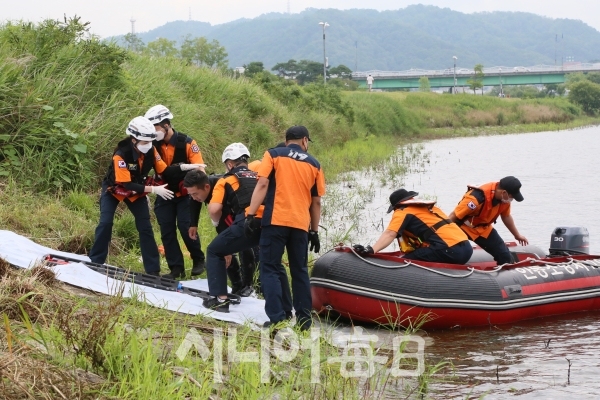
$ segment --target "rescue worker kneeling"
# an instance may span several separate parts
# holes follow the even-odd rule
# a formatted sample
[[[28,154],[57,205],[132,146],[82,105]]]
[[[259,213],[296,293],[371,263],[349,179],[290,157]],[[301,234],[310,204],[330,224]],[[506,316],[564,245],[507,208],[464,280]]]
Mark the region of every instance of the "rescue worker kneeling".
[[[239,143],[233,143],[226,148],[222,156],[227,172],[214,186],[211,200],[208,209],[210,217],[214,224],[218,223],[222,213],[224,204],[227,204],[235,216],[232,224],[218,235],[209,245],[207,249],[207,276],[211,298],[203,301],[204,307],[209,308],[222,312],[229,312],[229,303],[227,299],[227,266],[226,257],[248,249],[258,246],[260,238],[260,225],[264,206],[261,205],[255,217],[255,224],[249,228],[252,232],[249,238],[245,233],[245,210],[250,204],[251,197],[258,180],[257,173],[248,169],[248,159],[251,155],[245,145]]]
[[[400,189],[391,194],[389,198],[391,204],[387,212],[395,211],[390,224],[373,246],[354,245],[354,250],[361,255],[376,253],[386,248],[394,239],[398,239],[402,251],[406,253],[403,258],[414,260],[443,263],[458,264],[466,264],[474,251],[465,233],[442,212],[439,208],[435,207],[435,201],[428,201],[413,198],[419,194],[417,192]]]

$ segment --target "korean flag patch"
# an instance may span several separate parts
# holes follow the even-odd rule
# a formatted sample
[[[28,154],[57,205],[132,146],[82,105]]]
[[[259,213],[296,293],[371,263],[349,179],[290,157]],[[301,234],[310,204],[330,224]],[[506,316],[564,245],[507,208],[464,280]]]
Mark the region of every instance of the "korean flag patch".
[[[121,168],[126,168],[127,166],[125,161],[123,160],[119,160],[118,163],[118,167]]]
[[[472,210],[475,210],[477,207],[471,200],[467,205],[468,208]]]
[[[193,153],[198,153],[200,152],[199,148],[197,144],[195,144],[191,146],[191,149]]]

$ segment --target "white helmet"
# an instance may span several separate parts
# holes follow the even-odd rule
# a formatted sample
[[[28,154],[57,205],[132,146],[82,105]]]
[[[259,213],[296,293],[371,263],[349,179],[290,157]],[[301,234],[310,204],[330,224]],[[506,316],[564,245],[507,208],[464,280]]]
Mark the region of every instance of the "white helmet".
[[[151,121],[145,117],[139,116],[133,119],[129,124],[126,130],[126,134],[138,140],[145,141],[152,141],[156,139],[156,132],[154,126]]]
[[[160,124],[163,120],[168,119],[170,120],[173,119],[173,116],[169,109],[163,105],[158,104],[152,107],[146,112],[144,116],[148,119],[154,124]]]
[[[245,155],[245,156],[250,157],[250,152],[244,144],[240,143],[233,143],[227,146],[222,155],[222,161],[223,163],[228,160],[236,160]]]

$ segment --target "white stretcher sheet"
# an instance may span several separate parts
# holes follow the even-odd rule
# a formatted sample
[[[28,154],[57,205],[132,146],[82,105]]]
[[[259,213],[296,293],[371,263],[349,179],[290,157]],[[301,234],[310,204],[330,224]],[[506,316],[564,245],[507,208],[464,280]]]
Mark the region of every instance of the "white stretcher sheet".
[[[53,267],[59,280],[72,285],[97,292],[112,295],[123,289],[124,297],[134,297],[156,307],[193,315],[200,314],[220,320],[242,324],[249,322],[261,325],[269,320],[264,311],[264,300],[248,297],[243,297],[240,305],[230,305],[230,313],[221,313],[206,309],[202,305],[202,299],[181,293],[171,292],[125,282],[110,278],[87,267],[83,264],[71,263]],[[0,257],[17,267],[30,268],[45,255],[51,253],[85,261],[89,261],[89,257],[54,250],[35,243],[29,239],[10,231],[0,229]],[[203,279],[181,281],[182,286],[202,290],[208,290],[207,280]]]

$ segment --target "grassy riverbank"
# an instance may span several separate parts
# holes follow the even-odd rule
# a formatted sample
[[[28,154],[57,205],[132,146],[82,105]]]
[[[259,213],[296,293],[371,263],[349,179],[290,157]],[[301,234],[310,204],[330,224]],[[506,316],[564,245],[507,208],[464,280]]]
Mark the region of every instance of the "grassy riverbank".
[[[159,102],[173,110],[175,128],[196,138],[211,172],[221,172],[220,156],[224,146],[237,140],[249,145],[254,158],[283,139],[285,128],[296,123],[308,126],[314,141],[310,149],[321,162],[330,183],[342,172],[381,164],[401,145],[429,138],[558,129],[594,122],[564,100],[530,101],[412,93],[344,93],[317,85],[301,87],[272,78],[262,80],[234,79],[224,72],[192,67],[174,59],[142,57],[84,37],[81,26],[72,21],[68,23],[0,27],[0,215],[0,229],[11,230],[54,249],[83,254],[89,250],[98,218],[99,185],[116,142],[123,137],[127,121]],[[0,259],[0,308],[4,328],[0,330],[0,366],[4,372],[1,383],[8,398],[36,397],[59,398],[272,398],[275,394],[287,398],[376,397],[377,390],[392,385],[399,394],[426,393],[427,382],[438,366],[427,366],[422,379],[400,381],[378,374],[367,380],[343,379],[338,364],[327,364],[325,357],[340,353],[336,347],[321,339],[318,343],[321,353],[319,383],[310,383],[311,359],[305,354],[288,363],[273,360],[274,377],[267,383],[260,382],[260,369],[250,363],[224,363],[224,383],[212,383],[213,358],[191,357],[181,362],[174,353],[190,328],[197,328],[209,343],[213,329],[231,330],[233,326],[205,318],[162,311],[133,300],[100,296],[61,285],[42,272],[13,272]],[[109,262],[141,271],[135,223],[128,210],[120,208],[114,226]],[[260,348],[260,334],[242,325],[237,330],[240,352]],[[214,235],[214,229],[203,212],[200,233],[204,249]]]

